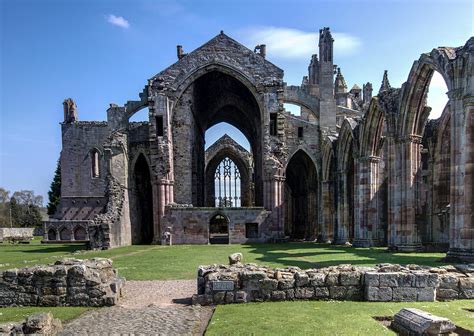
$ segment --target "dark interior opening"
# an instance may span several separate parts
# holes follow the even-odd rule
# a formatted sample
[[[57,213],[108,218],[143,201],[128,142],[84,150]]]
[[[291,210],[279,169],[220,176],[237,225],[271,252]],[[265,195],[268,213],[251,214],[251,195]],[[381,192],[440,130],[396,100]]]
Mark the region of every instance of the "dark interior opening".
[[[229,244],[229,225],[228,221],[226,217],[218,214],[213,217],[210,221],[209,226],[209,244]]]
[[[140,155],[136,162],[134,171],[135,185],[134,191],[136,211],[136,216],[134,221],[132,221],[132,244],[150,244],[153,240],[153,212],[152,189],[149,166],[144,156],[140,154]]]

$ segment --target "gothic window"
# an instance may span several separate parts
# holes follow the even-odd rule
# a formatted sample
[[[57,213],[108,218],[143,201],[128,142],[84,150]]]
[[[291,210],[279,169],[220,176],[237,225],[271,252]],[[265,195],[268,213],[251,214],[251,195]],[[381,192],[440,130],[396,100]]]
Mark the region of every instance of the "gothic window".
[[[216,169],[214,181],[215,183],[215,207],[241,207],[241,179],[239,170],[237,166],[230,158],[226,157],[219,164]]]
[[[93,149],[91,152],[90,157],[91,155],[91,173],[93,178],[96,178],[100,176],[99,154],[99,151],[96,149]]]
[[[157,136],[163,136],[164,134],[164,129],[163,116],[156,116],[156,126]]]

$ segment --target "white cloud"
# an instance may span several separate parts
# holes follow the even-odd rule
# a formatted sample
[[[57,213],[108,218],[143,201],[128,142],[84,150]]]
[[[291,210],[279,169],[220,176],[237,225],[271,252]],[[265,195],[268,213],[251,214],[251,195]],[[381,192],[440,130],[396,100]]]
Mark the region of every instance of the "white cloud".
[[[262,43],[267,45],[267,51],[270,57],[290,59],[309,59],[312,54],[317,53],[318,47],[319,32],[307,32],[296,29],[281,27],[262,26],[264,27],[252,27],[241,32],[242,40],[249,46],[254,46]],[[337,33],[332,33],[334,40],[334,51],[337,56],[345,56],[354,54],[358,51],[361,45],[360,39],[354,36],[344,33]]]
[[[121,16],[116,16],[112,14],[109,14],[107,18],[107,22],[113,25],[115,25],[125,29],[128,29],[130,26],[129,22],[123,17]]]

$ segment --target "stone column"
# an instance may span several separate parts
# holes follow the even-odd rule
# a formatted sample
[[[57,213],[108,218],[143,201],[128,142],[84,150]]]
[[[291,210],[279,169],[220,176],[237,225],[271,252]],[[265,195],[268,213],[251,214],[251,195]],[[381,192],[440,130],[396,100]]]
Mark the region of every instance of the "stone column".
[[[451,203],[450,216],[450,247],[446,257],[453,259],[464,261],[474,262],[474,96],[468,96],[462,97],[460,90],[453,90],[448,93],[452,109],[451,124],[451,186],[450,199]]]
[[[338,244],[344,244],[349,241],[349,221],[350,217],[349,214],[349,210],[348,185],[347,187],[348,180],[347,176],[348,172],[345,170],[339,170],[337,176],[338,176],[337,180],[339,184],[338,196],[337,209],[337,235],[335,243]]]
[[[285,177],[278,175],[274,175],[269,179],[264,180],[264,205],[265,209],[272,212],[271,215],[272,223],[270,231],[272,231],[275,237],[284,237],[284,185]]]
[[[326,180],[321,182],[322,184],[321,192],[322,198],[321,196],[322,204],[322,213],[321,234],[323,242],[333,241],[334,237],[334,217],[332,193],[332,181]]]
[[[406,251],[417,251],[421,249],[421,242],[416,223],[416,194],[415,177],[420,167],[421,159],[420,153],[421,141],[421,136],[415,135],[411,135],[395,142],[395,150],[394,161],[391,161],[392,171],[389,183],[390,193],[390,207],[394,206],[389,212],[390,223],[389,228],[390,232],[389,239],[390,248],[395,250]]]
[[[356,197],[355,202],[357,205],[357,220],[355,223],[355,229],[354,246],[367,247],[372,246],[376,246],[380,244],[378,237],[379,223],[379,205],[377,192],[379,187],[378,179],[380,158],[371,156],[359,158],[357,164],[356,189]]]

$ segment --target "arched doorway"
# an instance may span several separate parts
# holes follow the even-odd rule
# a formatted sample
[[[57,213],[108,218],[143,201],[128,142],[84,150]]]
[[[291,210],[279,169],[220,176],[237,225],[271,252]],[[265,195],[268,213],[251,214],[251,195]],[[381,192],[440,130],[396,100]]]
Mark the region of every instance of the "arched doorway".
[[[229,244],[229,222],[227,218],[221,214],[217,214],[210,219],[209,226],[209,244]]]
[[[250,144],[255,170],[251,181],[255,185],[253,199],[258,207],[263,205],[262,153],[262,125],[259,105],[252,91],[240,79],[239,75],[231,73],[229,69],[221,69],[208,72],[194,80],[183,92],[174,109],[173,120],[173,145],[174,157],[180,160],[174,160],[174,194],[176,203],[189,204],[200,207],[210,204],[206,199],[206,187],[209,183],[205,168],[205,136],[206,130],[219,123],[228,123],[242,132]]]
[[[153,206],[152,189],[149,166],[144,156],[141,153],[135,163],[134,172],[134,186],[133,193],[135,201],[135,216],[132,220],[132,244],[148,244],[152,243],[154,234],[153,225]]]
[[[285,235],[295,239],[311,239],[315,234],[317,219],[317,173],[316,168],[312,160],[303,150],[299,150],[293,156],[289,162],[286,171],[285,201],[288,214],[286,217],[285,230]]]

